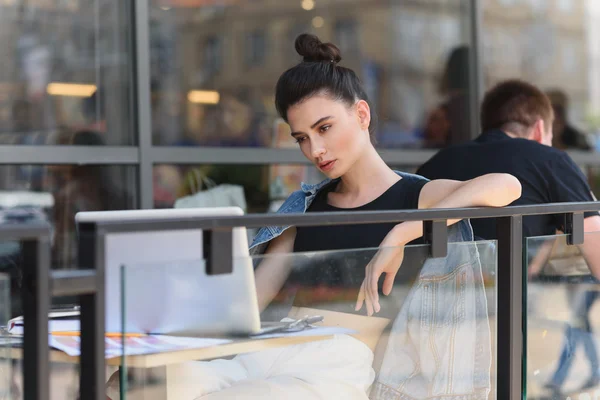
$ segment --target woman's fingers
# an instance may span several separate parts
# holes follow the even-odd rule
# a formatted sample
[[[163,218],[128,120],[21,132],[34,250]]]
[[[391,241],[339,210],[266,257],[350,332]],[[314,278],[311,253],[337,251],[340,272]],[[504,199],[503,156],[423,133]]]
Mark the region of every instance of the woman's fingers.
[[[370,280],[372,272],[372,263],[369,263],[369,264],[366,269],[364,284],[365,302],[366,303],[367,315],[371,316],[373,313],[372,296],[370,292],[371,284],[370,285]]]
[[[365,289],[364,291],[365,286],[365,282],[363,279],[363,282],[361,286],[359,291],[357,300],[355,308],[355,311],[359,311],[362,307],[363,303],[365,300]]]
[[[372,316],[373,314],[373,309],[371,296],[367,293],[365,300],[366,304],[367,314],[368,316]]]
[[[382,289],[383,294],[387,295],[386,296],[390,294],[393,288],[394,282],[397,273],[397,269],[395,272],[390,273],[386,273],[386,277],[385,277]]]
[[[380,310],[379,302],[378,287],[378,281],[381,274],[381,273],[375,270],[371,272],[370,280],[369,285],[370,283],[370,292],[372,305],[375,312],[379,312]]]

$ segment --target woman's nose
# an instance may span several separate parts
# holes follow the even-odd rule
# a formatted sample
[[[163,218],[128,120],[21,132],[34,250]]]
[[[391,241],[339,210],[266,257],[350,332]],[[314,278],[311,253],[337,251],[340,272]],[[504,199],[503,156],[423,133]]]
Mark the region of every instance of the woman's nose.
[[[323,156],[326,152],[325,147],[321,145],[314,145],[313,148],[312,154],[315,159],[317,159]]]

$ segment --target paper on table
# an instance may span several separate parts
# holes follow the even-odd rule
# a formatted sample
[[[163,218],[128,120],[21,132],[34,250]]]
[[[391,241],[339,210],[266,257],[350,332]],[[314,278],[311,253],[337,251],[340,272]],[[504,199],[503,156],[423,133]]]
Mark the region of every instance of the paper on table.
[[[58,320],[50,320],[48,326],[49,332],[55,332],[60,331],[64,332],[71,331],[80,331],[80,323],[78,319],[60,319]],[[23,335],[23,324],[18,322],[13,323],[9,322],[8,332],[14,335]]]
[[[162,352],[202,348],[219,345],[230,342],[232,340],[224,339],[202,338],[177,337],[161,335],[150,335],[141,337],[125,337],[125,355],[136,355],[158,353]],[[49,346],[62,351],[71,356],[80,356],[80,337],[76,336],[57,336],[49,335]],[[121,356],[123,353],[122,338],[105,338],[105,359]]]
[[[325,336],[339,334],[345,334],[350,335],[359,333],[358,331],[348,328],[338,327],[318,326],[318,327],[303,329],[305,330],[294,332],[280,332],[269,334],[253,336],[252,339],[263,339],[283,337],[310,336]]]

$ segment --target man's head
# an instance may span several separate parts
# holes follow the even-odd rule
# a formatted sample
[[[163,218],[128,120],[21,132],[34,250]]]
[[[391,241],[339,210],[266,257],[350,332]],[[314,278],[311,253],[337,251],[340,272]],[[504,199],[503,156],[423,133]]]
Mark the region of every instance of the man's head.
[[[510,135],[536,141],[542,144],[552,146],[552,127],[554,115],[550,100],[543,92],[533,85],[519,80],[508,80],[498,84],[486,93],[481,108],[481,123],[483,132],[494,129],[501,129]]]

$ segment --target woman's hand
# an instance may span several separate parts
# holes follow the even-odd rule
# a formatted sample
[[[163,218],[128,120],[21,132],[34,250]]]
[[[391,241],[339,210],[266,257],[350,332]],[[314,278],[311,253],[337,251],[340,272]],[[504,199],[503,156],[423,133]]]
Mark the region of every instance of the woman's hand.
[[[378,251],[366,267],[365,278],[360,289],[355,309],[357,312],[361,309],[364,301],[369,317],[375,312],[380,312],[378,288],[378,282],[382,274],[386,273],[382,290],[384,295],[390,295],[396,275],[402,263],[404,256],[405,243],[400,237],[403,233],[399,225],[391,231],[382,242]]]
[[[465,182],[449,180],[437,180],[431,181],[424,186],[419,197],[419,209],[442,208],[457,208],[483,206],[492,207],[502,207],[510,204],[521,196],[521,185],[517,178],[508,174],[487,174]],[[364,301],[369,315],[380,311],[379,299],[377,287],[378,281],[382,274],[386,274],[382,292],[387,296],[391,292],[396,274],[400,267],[404,256],[404,246],[413,240],[423,236],[423,223],[419,221],[411,221],[398,224],[390,231],[381,244],[378,252],[366,268],[366,275],[360,290],[356,305],[356,311],[360,310]],[[460,220],[447,220],[447,224],[452,225]]]

